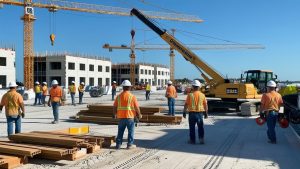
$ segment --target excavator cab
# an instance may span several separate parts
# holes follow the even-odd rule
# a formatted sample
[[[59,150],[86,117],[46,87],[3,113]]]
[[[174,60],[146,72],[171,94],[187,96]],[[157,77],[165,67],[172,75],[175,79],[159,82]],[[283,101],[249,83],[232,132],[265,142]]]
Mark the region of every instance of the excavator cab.
[[[245,72],[246,79],[245,80],[246,83],[252,83],[257,88],[259,93],[263,93],[266,92],[266,86],[268,81],[272,80],[276,80],[276,74],[274,78],[273,73],[273,72],[269,70],[249,70]]]

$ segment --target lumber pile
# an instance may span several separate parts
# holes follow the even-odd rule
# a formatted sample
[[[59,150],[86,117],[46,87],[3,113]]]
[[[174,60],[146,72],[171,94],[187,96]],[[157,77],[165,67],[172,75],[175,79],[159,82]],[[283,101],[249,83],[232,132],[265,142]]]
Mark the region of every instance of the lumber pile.
[[[76,121],[92,123],[107,124],[118,124],[118,119],[114,119],[112,118],[113,112],[113,106],[109,105],[93,104],[94,105],[89,105],[87,106],[88,110],[80,110],[75,117],[74,117]],[[140,107],[141,112],[143,116],[143,117],[140,121],[140,122],[147,123],[154,123],[175,124],[180,124],[182,120],[182,117],[176,116],[170,116],[162,115],[160,112],[166,109],[159,107]]]
[[[84,157],[85,155],[97,152],[104,147],[109,147],[113,144],[115,140],[115,136],[106,136],[108,135],[101,136],[85,134],[83,135],[77,135],[56,131],[45,132],[39,131],[35,131],[28,133],[20,133],[9,136],[9,141],[0,141],[0,168],[14,168],[27,163],[28,157],[33,158],[42,158],[52,160],[66,160],[73,161],[80,158]]]

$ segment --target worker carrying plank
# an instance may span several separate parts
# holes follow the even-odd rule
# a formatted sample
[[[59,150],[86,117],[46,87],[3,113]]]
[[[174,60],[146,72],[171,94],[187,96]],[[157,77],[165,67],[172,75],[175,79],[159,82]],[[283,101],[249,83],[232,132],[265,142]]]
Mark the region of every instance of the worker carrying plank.
[[[116,149],[120,149],[123,139],[123,135],[126,127],[127,127],[128,133],[128,138],[127,149],[135,148],[137,146],[135,145],[134,144],[134,133],[135,125],[134,118],[136,117],[139,119],[143,118],[142,117],[142,113],[141,115],[140,110],[136,97],[132,94],[130,92],[131,86],[132,86],[130,81],[129,80],[125,80],[122,82],[123,92],[119,94],[116,98],[114,102],[113,111],[113,117],[119,119],[118,126],[118,132],[116,140]]]
[[[267,131],[267,135],[269,140],[268,142],[272,144],[276,144],[276,134],[275,130],[276,122],[278,119],[278,113],[280,108],[283,104],[283,101],[281,95],[277,92],[276,91],[276,83],[272,80],[267,83],[267,93],[264,93],[261,99],[260,114],[261,118],[262,118],[266,117],[267,121],[267,127],[268,127]]]
[[[1,112],[3,107],[5,107],[6,116],[7,120],[7,130],[8,136],[13,134],[13,123],[15,123],[15,133],[20,133],[21,131],[21,117],[24,118],[25,116],[25,111],[23,99],[21,95],[16,91],[17,84],[14,82],[10,82],[9,85],[10,90],[5,94],[3,96],[1,100],[0,107],[0,114]]]
[[[68,90],[68,94],[72,95],[71,96],[72,104],[74,106],[76,106],[75,101],[76,88],[75,81],[72,81],[71,84],[68,89],[70,90]]]
[[[59,107],[61,103],[63,94],[62,88],[58,86],[58,82],[57,80],[53,80],[52,82],[52,86],[49,92],[49,96],[48,106],[50,107],[52,106],[53,113],[54,119],[54,121],[52,121],[52,124],[57,124],[59,121]]]
[[[84,96],[84,91],[85,83],[83,82],[81,82],[78,88],[79,98],[79,104],[82,104],[83,94]]]
[[[196,142],[195,130],[195,126],[197,123],[198,129],[198,133],[200,144],[204,144],[204,128],[203,115],[205,119],[206,118],[208,117],[208,108],[207,101],[205,96],[200,90],[201,86],[202,86],[200,82],[198,80],[194,80],[192,84],[193,90],[193,92],[188,94],[185,103],[183,113],[183,117],[186,118],[186,114],[188,111],[189,115],[189,119],[188,117],[189,125],[190,138],[189,143],[191,144],[195,144]]]
[[[168,105],[169,111],[168,115],[175,116],[175,109],[174,111],[175,107],[174,109],[175,105],[175,98],[177,98],[177,93],[175,88],[172,84],[172,81],[169,81],[167,82],[168,86],[166,90],[165,97],[167,97],[168,101]]]

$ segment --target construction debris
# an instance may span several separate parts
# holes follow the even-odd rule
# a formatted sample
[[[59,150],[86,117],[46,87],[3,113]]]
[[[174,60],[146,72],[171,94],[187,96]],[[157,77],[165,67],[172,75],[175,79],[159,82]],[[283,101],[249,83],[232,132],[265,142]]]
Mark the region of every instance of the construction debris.
[[[113,106],[109,105],[93,104],[94,105],[89,105],[87,106],[88,110],[80,110],[75,117],[74,117],[76,121],[85,122],[97,123],[104,124],[118,124],[118,119],[114,119],[112,118],[113,112]],[[147,123],[154,123],[175,124],[180,124],[182,120],[182,116],[171,116],[163,115],[159,112],[166,110],[160,107],[140,107],[141,113],[143,117],[144,118],[140,119],[140,122]]]

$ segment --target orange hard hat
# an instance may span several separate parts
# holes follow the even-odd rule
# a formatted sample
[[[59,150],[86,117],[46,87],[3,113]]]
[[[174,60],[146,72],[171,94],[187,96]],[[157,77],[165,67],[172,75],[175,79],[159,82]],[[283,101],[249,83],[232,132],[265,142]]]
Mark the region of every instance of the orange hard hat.
[[[260,126],[264,124],[266,122],[265,118],[257,117],[256,119],[256,123]]]
[[[282,118],[279,120],[279,124],[281,128],[287,128],[289,126],[289,122],[286,118]]]

